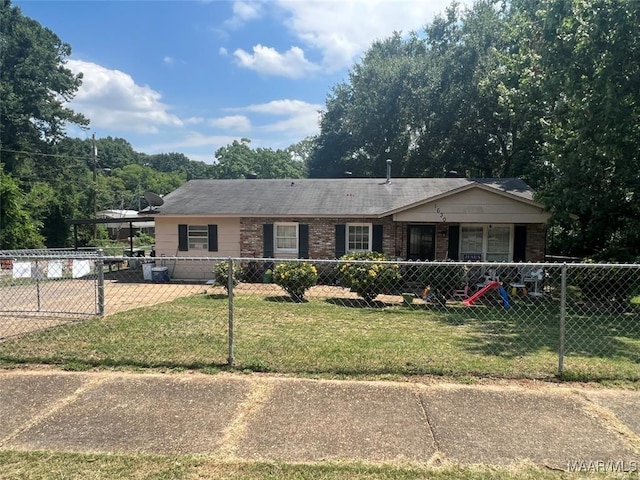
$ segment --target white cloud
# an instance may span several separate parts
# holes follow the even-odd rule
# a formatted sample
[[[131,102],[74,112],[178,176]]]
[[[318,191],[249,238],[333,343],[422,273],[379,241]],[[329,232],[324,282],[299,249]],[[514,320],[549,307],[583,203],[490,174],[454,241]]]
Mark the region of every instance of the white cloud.
[[[303,50],[297,46],[291,47],[286,53],[280,53],[273,48],[264,46],[259,44],[253,47],[253,54],[247,52],[241,49],[237,49],[234,53],[237,63],[241,66],[258,72],[262,74],[281,76],[292,78],[300,78],[305,76],[311,72],[317,71],[319,67],[306,59]]]
[[[171,66],[175,63],[175,59],[174,58],[169,56],[165,56],[163,59],[163,63],[167,65]]]
[[[294,46],[282,54],[272,47],[259,44],[253,47],[253,54],[238,48],[234,53],[237,63],[242,67],[254,70],[263,74],[299,78],[320,70],[331,73],[350,67],[358,58],[375,40],[387,38],[395,31],[406,33],[420,29],[451,4],[450,0],[413,1],[409,0],[362,0],[320,1],[279,0],[263,4],[279,11],[283,24],[298,41],[301,46]],[[322,59],[319,64],[307,61],[308,49],[318,53]],[[239,10],[245,7],[245,2],[238,1],[234,5],[234,12],[237,4]],[[472,0],[462,0],[461,4],[469,4]]]
[[[211,126],[218,128],[245,132],[251,130],[251,122],[246,116],[242,115],[232,115],[214,119],[209,122]]]
[[[224,47],[220,47],[219,51],[219,55],[224,56],[228,56],[228,52],[226,48]]]
[[[243,107],[231,109],[230,110],[246,112],[258,114],[270,117],[287,117],[283,120],[277,120],[261,124],[256,129],[267,132],[286,132],[292,137],[303,138],[307,136],[316,135],[319,131],[319,111],[324,107],[319,104],[314,104],[298,100],[284,99],[260,104],[254,104]]]
[[[215,151],[243,137],[251,138],[251,148],[285,148],[308,136],[315,135],[319,132],[319,112],[324,106],[293,99],[281,99],[268,102],[224,109],[230,114],[219,118],[207,119],[196,117],[183,120],[184,124],[199,124],[191,130],[170,128],[164,130],[160,141],[146,144],[132,142],[135,150],[151,154],[178,151],[192,159],[212,163]]]
[[[202,124],[205,120],[203,117],[188,117],[190,118],[183,119],[183,123],[186,125]]]
[[[261,104],[254,104],[244,107],[240,107],[241,110],[258,113],[277,115],[294,115],[312,110],[317,112],[319,110],[323,108],[323,106],[319,104],[313,104],[299,100],[284,99],[280,100],[275,100]]]
[[[131,76],[118,70],[111,70],[94,63],[77,60],[69,60],[66,66],[76,74],[83,72],[83,83],[75,97],[70,103],[71,108],[87,116],[91,121],[91,126],[122,131],[132,131],[140,133],[157,133],[160,126],[182,126],[183,122],[176,116],[169,112],[169,107],[161,101],[161,94],[147,86],[137,85]]]
[[[235,136],[223,135],[208,135],[198,132],[188,132],[173,140],[162,143],[155,143],[148,145],[134,145],[134,149],[138,151],[143,151],[150,154],[157,153],[162,153],[172,151],[180,151],[190,158],[195,159],[197,155],[202,157],[207,156],[207,159],[201,158],[201,159],[210,163],[214,160],[214,152],[221,147],[230,144],[239,137]]]
[[[259,18],[262,13],[263,8],[262,3],[242,0],[236,0],[233,5],[233,16],[224,22],[224,27],[231,29],[237,29],[249,21]]]
[[[278,6],[288,14],[285,24],[296,37],[302,40],[305,44],[322,52],[323,66],[329,71],[336,71],[351,65],[358,55],[364,51],[377,39],[388,38],[395,30],[407,33],[412,30],[419,30],[438,13],[443,12],[451,0],[412,1],[406,0],[343,0],[339,2],[332,2],[327,9],[327,2],[315,1],[278,0]]]

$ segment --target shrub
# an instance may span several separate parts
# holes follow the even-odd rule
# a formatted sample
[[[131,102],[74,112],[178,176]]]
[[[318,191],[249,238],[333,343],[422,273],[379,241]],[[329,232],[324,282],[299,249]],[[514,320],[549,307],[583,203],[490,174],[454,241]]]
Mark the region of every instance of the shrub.
[[[287,292],[294,301],[302,301],[307,290],[316,284],[318,276],[316,267],[312,264],[299,262],[285,262],[277,265],[273,271],[273,281]]]
[[[156,242],[153,236],[140,232],[136,232],[135,237],[135,242],[137,246],[143,246],[152,245]]]
[[[379,294],[386,290],[395,288],[401,280],[399,265],[391,263],[381,263],[390,261],[390,259],[381,253],[369,252],[355,252],[344,255],[340,260],[365,261],[378,262],[380,263],[341,263],[337,266],[339,278],[342,286],[349,288],[367,301],[371,301]]]
[[[217,283],[223,286],[228,293],[228,283],[229,279],[228,272],[228,261],[223,261],[216,264],[213,271]],[[233,285],[234,287],[238,284],[240,275],[242,274],[242,269],[239,264],[233,263],[232,270]]]
[[[572,274],[569,281],[580,288],[582,299],[583,301],[588,300],[601,302],[622,303],[626,305],[640,285],[640,277],[637,269],[628,267],[602,266],[595,266],[593,267],[574,267],[570,270]],[[584,260],[584,263],[596,263],[590,258]]]

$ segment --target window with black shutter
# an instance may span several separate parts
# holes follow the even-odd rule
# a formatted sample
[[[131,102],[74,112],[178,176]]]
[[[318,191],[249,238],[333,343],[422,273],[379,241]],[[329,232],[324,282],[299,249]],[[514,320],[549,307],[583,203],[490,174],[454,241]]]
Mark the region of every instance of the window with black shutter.
[[[263,224],[263,258],[274,258],[274,239],[273,224]]]
[[[339,258],[345,255],[346,251],[346,225],[342,224],[337,224],[339,225],[335,225],[335,257]]]
[[[309,224],[300,224],[298,229],[299,237],[298,253],[298,257],[306,259],[309,258]]]
[[[188,251],[188,232],[186,224],[178,224],[178,251]]]
[[[217,225],[213,224],[208,224],[208,251],[213,252],[218,252],[218,230]]]
[[[448,243],[448,259],[456,261],[459,260],[459,249],[460,227],[457,225],[449,226]]]

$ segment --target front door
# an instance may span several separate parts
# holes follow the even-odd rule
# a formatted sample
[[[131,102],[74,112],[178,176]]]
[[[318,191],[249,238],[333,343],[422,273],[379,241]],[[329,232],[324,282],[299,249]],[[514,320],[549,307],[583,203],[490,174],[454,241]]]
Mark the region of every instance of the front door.
[[[419,260],[423,261],[428,260],[434,260],[435,256],[435,226],[431,225],[409,225],[407,228],[407,237],[408,241],[407,250],[407,256],[408,260]]]

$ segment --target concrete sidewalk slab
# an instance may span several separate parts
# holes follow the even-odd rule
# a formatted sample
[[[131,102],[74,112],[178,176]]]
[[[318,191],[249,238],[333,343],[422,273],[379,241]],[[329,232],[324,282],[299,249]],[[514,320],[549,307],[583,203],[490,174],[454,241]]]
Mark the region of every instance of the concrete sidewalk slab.
[[[501,384],[468,386],[446,383],[419,384],[375,381],[334,381],[276,377],[267,375],[137,374],[117,372],[78,373],[55,371],[0,371],[0,449],[32,449],[58,451],[175,454],[208,453],[219,459],[298,461],[307,462],[343,459],[376,462],[405,460],[427,464],[443,458],[461,464],[503,465],[529,460],[533,463],[561,469],[598,462],[629,465],[640,465],[640,392],[562,386]]]
[[[72,404],[62,407],[38,424],[18,435],[8,446],[24,449],[48,449],[62,451],[123,452],[141,452],[163,454],[196,453],[210,452],[219,446],[223,436],[222,432],[232,420],[238,406],[247,395],[249,384],[245,381],[220,377],[124,374],[119,376],[110,375],[106,381],[87,391]]]
[[[8,371],[0,376],[1,385],[0,392],[0,446],[17,433],[19,429],[24,429],[37,420],[39,416],[46,412],[66,398],[70,396],[87,381],[88,377],[83,375],[61,376],[57,373],[27,373],[16,371]]]
[[[297,380],[279,382],[262,408],[249,420],[248,432],[239,450],[239,455],[246,458],[291,461],[317,461],[329,459],[362,459],[372,461],[387,461],[404,459],[427,462],[435,452],[435,445],[418,397],[409,387],[375,382],[342,382]]]
[[[513,388],[478,388],[459,386],[436,386],[427,388],[423,394],[425,409],[434,427],[436,441],[445,458],[457,463],[509,464],[525,460],[555,468],[566,469],[569,462],[625,459],[630,461],[638,457],[624,439],[598,419],[585,412],[585,402],[578,396],[567,391],[563,393],[549,390],[533,390]]]
[[[587,399],[612,412],[617,418],[621,422],[637,437],[640,446],[640,391],[608,390],[591,390],[584,393]]]

